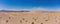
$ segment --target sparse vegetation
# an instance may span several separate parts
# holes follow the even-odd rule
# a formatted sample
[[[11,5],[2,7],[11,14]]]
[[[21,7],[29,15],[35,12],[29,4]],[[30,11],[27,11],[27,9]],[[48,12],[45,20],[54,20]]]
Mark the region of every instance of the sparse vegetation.
[[[0,20],[0,24],[8,24],[6,23],[11,24],[58,24],[60,21],[60,12],[39,12],[41,11],[37,12],[33,11],[35,12],[0,12],[0,18],[1,16]],[[33,20],[33,18],[34,18],[34,19]],[[56,23],[56,21],[57,21],[57,22]]]

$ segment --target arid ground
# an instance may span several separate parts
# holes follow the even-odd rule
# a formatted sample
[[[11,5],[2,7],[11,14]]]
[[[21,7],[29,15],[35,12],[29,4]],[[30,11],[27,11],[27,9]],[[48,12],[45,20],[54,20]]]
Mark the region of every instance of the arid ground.
[[[38,12],[33,11],[31,12],[0,12],[0,24],[60,24],[60,12],[43,12],[45,11],[42,12],[38,11],[40,12],[36,11]]]

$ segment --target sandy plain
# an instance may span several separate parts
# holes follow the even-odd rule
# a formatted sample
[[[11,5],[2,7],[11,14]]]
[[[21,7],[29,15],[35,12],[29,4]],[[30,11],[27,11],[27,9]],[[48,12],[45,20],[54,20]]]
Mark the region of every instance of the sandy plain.
[[[33,11],[31,12],[0,12],[0,24],[60,24],[60,12],[45,12],[43,11],[44,12],[37,11],[39,12]]]

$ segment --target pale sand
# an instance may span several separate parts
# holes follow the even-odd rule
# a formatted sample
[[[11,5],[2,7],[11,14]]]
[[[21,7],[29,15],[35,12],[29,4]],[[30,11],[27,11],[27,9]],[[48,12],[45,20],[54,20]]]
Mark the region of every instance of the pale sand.
[[[0,24],[60,24],[60,12],[0,12]]]

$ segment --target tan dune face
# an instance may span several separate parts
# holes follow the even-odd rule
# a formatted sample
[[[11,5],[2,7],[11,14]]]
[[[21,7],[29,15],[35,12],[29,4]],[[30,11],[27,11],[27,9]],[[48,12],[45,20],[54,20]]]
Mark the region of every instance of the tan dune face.
[[[60,24],[60,12],[0,12],[0,24]]]

